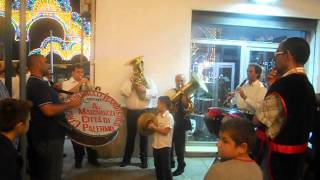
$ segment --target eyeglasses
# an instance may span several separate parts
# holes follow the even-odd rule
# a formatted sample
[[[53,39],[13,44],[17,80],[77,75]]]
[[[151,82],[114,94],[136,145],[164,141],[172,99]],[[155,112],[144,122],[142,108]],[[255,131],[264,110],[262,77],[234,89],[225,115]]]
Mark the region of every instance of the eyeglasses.
[[[274,57],[278,57],[276,56],[281,55],[287,53],[283,51],[279,51],[274,53]]]

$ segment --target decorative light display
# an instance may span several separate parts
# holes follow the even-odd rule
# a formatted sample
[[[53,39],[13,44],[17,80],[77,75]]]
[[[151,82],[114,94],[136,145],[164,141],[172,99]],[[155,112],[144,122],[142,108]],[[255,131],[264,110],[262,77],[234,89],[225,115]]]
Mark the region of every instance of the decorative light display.
[[[26,10],[26,20],[27,42],[29,38],[30,29],[35,22],[41,19],[52,19],[58,22],[62,27],[64,31],[64,38],[54,37],[48,37],[44,39],[39,48],[33,50],[28,54],[37,54],[39,53],[45,56],[50,53],[50,45],[52,41],[53,51],[59,55],[60,55],[63,60],[70,60],[73,56],[81,54],[81,31],[83,31],[83,53],[89,60],[90,52],[90,47],[91,35],[90,22],[84,18],[81,17],[77,12],[73,12],[69,0],[27,0]],[[12,6],[12,24],[15,31],[15,40],[18,41],[20,36],[19,21],[20,17],[19,12],[20,4],[20,0],[14,0]],[[5,0],[0,0],[0,16],[4,16],[5,6]]]

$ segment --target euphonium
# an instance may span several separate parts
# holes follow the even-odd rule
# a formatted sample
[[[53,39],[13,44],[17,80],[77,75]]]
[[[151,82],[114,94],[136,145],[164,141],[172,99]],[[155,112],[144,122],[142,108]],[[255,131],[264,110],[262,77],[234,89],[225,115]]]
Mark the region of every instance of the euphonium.
[[[193,95],[194,91],[200,88],[204,90],[206,92],[208,92],[207,86],[200,80],[199,76],[195,75],[193,75],[191,80],[179,89],[177,93],[170,97],[171,100],[174,106],[176,107],[176,105],[182,97],[183,96],[185,96],[187,99],[187,103],[185,106],[186,115],[190,115],[194,110],[194,108],[191,98]]]
[[[131,65],[133,68],[133,72],[134,70],[133,74],[135,81],[134,80],[133,84],[138,85],[142,85],[146,87],[147,88],[149,87],[145,77],[143,73],[143,62],[142,60],[143,56],[139,56],[131,60],[127,63],[127,65]]]

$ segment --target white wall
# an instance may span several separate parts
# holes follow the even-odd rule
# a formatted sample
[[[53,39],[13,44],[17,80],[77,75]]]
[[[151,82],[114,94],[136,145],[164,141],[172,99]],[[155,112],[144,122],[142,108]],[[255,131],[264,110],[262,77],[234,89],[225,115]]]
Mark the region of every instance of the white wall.
[[[120,98],[119,89],[124,79],[128,77],[130,67],[123,65],[129,60],[139,55],[144,55],[145,67],[145,75],[152,78],[158,86],[160,93],[173,86],[174,76],[177,73],[181,73],[188,74],[191,28],[191,9],[186,6],[183,0],[154,0],[150,1],[146,0],[97,0],[97,7],[96,34],[96,47],[95,51],[96,67],[96,84],[102,86],[103,89],[108,91],[118,99]]]
[[[112,93],[110,94],[120,100],[119,90],[122,82],[128,75],[130,68],[123,65],[134,56],[145,55],[145,74],[153,79],[158,85],[160,93],[173,86],[173,78],[176,73],[183,73],[189,75],[190,57],[191,19],[192,9],[225,12],[243,13],[260,14],[278,16],[299,17],[320,19],[320,1],[316,0],[283,0],[277,4],[270,5],[270,6],[251,4],[244,0],[150,0],[97,0],[96,17],[96,32],[95,55],[96,64],[95,69],[95,73],[96,85],[102,86],[103,90]]]

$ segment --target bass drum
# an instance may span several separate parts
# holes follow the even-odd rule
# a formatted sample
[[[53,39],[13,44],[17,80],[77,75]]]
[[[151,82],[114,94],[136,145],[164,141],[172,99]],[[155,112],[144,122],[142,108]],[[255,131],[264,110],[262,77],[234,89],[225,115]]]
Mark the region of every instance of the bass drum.
[[[70,110],[66,112],[67,123],[71,126],[71,131],[68,132],[68,136],[75,142],[82,145],[92,147],[97,147],[105,145],[113,141],[117,136],[119,132],[119,129],[123,122],[124,117],[122,109],[120,105],[113,98],[106,94],[100,92],[94,91],[87,91],[72,95],[70,98],[71,99],[75,96],[82,96],[82,103],[80,107]]]

